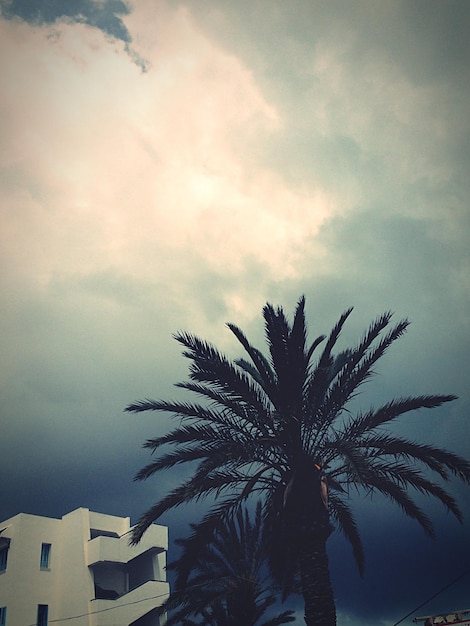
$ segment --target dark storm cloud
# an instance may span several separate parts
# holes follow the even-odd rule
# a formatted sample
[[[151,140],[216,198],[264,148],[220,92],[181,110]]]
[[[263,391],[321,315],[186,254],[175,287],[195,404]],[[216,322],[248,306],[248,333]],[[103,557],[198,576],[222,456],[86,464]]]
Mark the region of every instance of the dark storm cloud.
[[[125,43],[148,36],[153,71],[129,84],[128,57],[114,50],[104,66],[98,49],[89,63],[93,83],[61,60],[58,45],[39,67],[61,68],[56,80],[31,91],[33,61],[52,50],[52,38],[33,39],[34,53],[12,70],[2,97],[15,97],[11,147],[24,147],[24,151],[5,150],[5,239],[12,261],[2,276],[2,428],[0,436],[1,520],[22,511],[58,517],[79,506],[136,518],[182,479],[179,468],[143,483],[132,483],[133,475],[151,459],[142,442],[169,429],[169,419],[153,414],[131,416],[122,411],[127,404],[144,397],[179,398],[173,383],[187,378],[187,364],[171,334],[182,329],[206,337],[231,356],[242,356],[238,345],[224,325],[227,320],[240,326],[255,345],[264,346],[261,307],[267,299],[291,312],[301,293],[306,293],[310,338],[328,332],[346,307],[356,307],[341,338],[345,345],[355,344],[374,317],[388,309],[412,321],[408,331],[377,366],[377,373],[355,402],[366,409],[403,395],[452,392],[460,398],[442,409],[412,415],[393,426],[399,433],[470,456],[468,373],[470,369],[470,272],[468,75],[470,2],[447,0],[354,1],[201,0],[197,3],[138,3],[125,23],[130,8],[123,2],[1,2],[4,32],[16,33],[12,19],[46,27],[61,22],[85,24]],[[347,626],[389,626],[460,573],[470,560],[468,488],[453,482],[448,486],[466,514],[464,527],[431,502],[422,503],[436,525],[437,539],[432,541],[411,521],[381,500],[352,500],[367,558],[365,579],[359,579],[349,545],[335,534],[330,541],[331,567],[339,613]],[[218,118],[217,89],[224,90],[234,68],[249,80],[256,98],[264,98],[279,118],[279,129],[259,134],[255,123],[248,132],[257,138],[234,158],[227,140],[233,117]],[[165,515],[172,539],[182,536],[204,511],[204,502]],[[465,608],[468,587],[457,585],[419,612]],[[159,158],[149,167],[129,140],[138,132]],[[325,191],[329,208],[312,228],[300,221],[321,210],[314,191]],[[277,232],[299,226],[288,247],[264,247]],[[95,88],[111,66],[113,87],[108,100],[95,100],[103,90]],[[63,183],[65,192],[55,201],[39,183],[53,172],[51,190]],[[285,197],[287,220],[268,220],[255,230],[258,214],[284,217],[277,196]],[[64,84],[90,96],[91,107],[78,107]],[[216,176],[198,170],[208,151],[216,156]],[[64,133],[71,125],[92,138],[81,151],[78,137]],[[291,272],[281,273],[289,247],[297,248]],[[221,182],[240,178],[241,187],[221,187],[223,195],[211,194]],[[22,43],[3,54],[3,63],[26,48]],[[259,185],[268,192],[253,199],[247,187]],[[197,65],[200,52],[220,65]],[[162,97],[175,112],[175,120],[162,109]],[[158,188],[167,181],[171,195],[158,195]],[[178,193],[194,177],[191,194]],[[205,243],[211,251],[212,264],[202,255]],[[65,120],[51,145],[56,121]],[[248,238],[257,237],[255,247],[242,247]],[[306,209],[296,214],[297,204],[307,198]],[[26,103],[34,98],[37,120]],[[26,164],[34,164],[33,176],[25,175]],[[77,40],[93,33],[81,27]],[[16,230],[10,220],[25,216]],[[242,93],[244,83],[237,82],[233,93]],[[192,79],[199,89],[183,90]],[[210,124],[220,125],[221,141]],[[131,102],[113,116],[116,105]],[[236,101],[237,114],[249,115]],[[168,50],[160,56],[166,36]],[[199,130],[204,143],[198,151]]]
[[[160,366],[157,361],[165,354],[179,353],[170,336],[178,319],[169,303],[162,305],[159,294],[139,281],[109,271],[87,276],[54,281],[45,295],[33,291],[26,297],[11,294],[11,308],[4,303],[2,310],[2,358],[10,367],[2,367],[2,402],[0,453],[0,474],[15,477],[3,483],[0,519],[5,519],[21,511],[49,516],[60,516],[69,510],[82,506],[136,518],[144,509],[149,496],[139,498],[139,488],[133,485],[133,476],[148,459],[140,445],[145,439],[168,427],[166,420],[134,420],[122,411],[128,403],[161,385],[170,390],[180,373],[180,363],[169,356]],[[159,332],[148,334],[149,327],[160,328]],[[24,465],[16,466],[19,458],[28,459]],[[6,336],[18,339],[9,346]],[[146,373],[139,371],[144,360]],[[130,503],[124,494],[133,494]]]
[[[191,9],[201,18],[201,26],[241,54],[245,54],[260,72],[267,69],[283,82],[294,80],[305,90],[305,80],[298,80],[305,66],[301,59],[307,45],[314,47],[318,42],[328,39],[335,41],[339,49],[348,44],[347,55],[360,64],[371,50],[379,57],[385,55],[394,58],[413,79],[420,82],[442,78],[464,78],[468,68],[468,26],[470,15],[470,5],[463,0],[449,0],[445,3],[438,0],[398,0],[391,2],[371,4],[369,0],[350,2],[343,0],[333,0],[327,3],[302,0],[290,4],[267,0],[241,0],[236,3],[226,0],[219,1],[216,6],[224,10],[214,10],[213,0],[203,0]],[[269,58],[264,54],[269,47]]]
[[[118,0],[0,0],[1,16],[7,19],[19,18],[34,26],[51,25],[61,21],[68,21],[82,23],[100,29],[106,34],[127,43],[131,42],[131,36],[121,18],[129,13],[129,9],[126,3]]]
[[[359,514],[359,526],[362,531],[366,556],[366,572],[363,579],[359,578],[349,553],[349,546],[335,537],[331,542],[329,551],[338,609],[355,616],[359,623],[372,624],[382,619],[394,623],[424,602],[468,570],[468,560],[470,556],[470,547],[466,528],[448,517],[444,517],[436,525],[436,539],[428,538],[416,524],[403,518],[400,512],[391,506],[373,505],[369,502]],[[462,602],[462,586],[450,586],[448,590],[432,599],[418,614],[456,610]],[[435,510],[433,520],[439,519]],[[470,583],[470,574],[466,582]]]
[[[450,0],[444,3],[437,0],[416,0],[409,2],[402,0],[400,4],[401,20],[403,31],[408,36],[398,37],[391,31],[389,35],[389,45],[394,54],[399,57],[403,67],[407,67],[413,79],[420,82],[429,80],[448,79],[465,80],[468,70],[468,26],[470,18],[470,7],[468,3],[460,0]],[[414,39],[416,43],[412,48],[409,44]],[[407,46],[402,46],[403,41],[409,42]]]

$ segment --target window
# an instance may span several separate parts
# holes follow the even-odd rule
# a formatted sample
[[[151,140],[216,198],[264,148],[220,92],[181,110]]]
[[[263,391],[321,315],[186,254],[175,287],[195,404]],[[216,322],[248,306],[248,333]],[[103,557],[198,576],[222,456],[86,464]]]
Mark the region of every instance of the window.
[[[2,572],[6,571],[7,567],[7,563],[8,551],[9,547],[8,546],[0,547],[0,572]],[[0,621],[0,626],[1,626],[1,622]]]
[[[37,618],[37,626],[47,626],[48,622],[48,605],[38,605]]]
[[[5,626],[6,624],[6,607],[0,607],[0,626]]]
[[[43,543],[41,549],[40,568],[43,569],[49,569],[50,565],[50,560],[51,544],[45,543]]]

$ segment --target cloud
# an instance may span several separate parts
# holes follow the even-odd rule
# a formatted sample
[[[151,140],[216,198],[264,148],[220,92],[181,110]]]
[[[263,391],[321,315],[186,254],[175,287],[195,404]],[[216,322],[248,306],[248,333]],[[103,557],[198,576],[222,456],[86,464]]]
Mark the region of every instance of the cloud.
[[[147,14],[133,13],[133,27],[142,26],[138,50],[152,61],[153,69],[143,76],[99,34],[77,25],[63,25],[57,40],[51,41],[45,32],[17,23],[2,23],[3,61],[7,89],[2,111],[7,128],[3,164],[9,173],[9,188],[3,191],[3,200],[8,209],[3,215],[7,261],[14,271],[26,270],[25,258],[34,259],[34,277],[44,288],[53,277],[114,267],[124,274],[172,282],[171,276],[183,270],[179,261],[186,254],[195,256],[192,267],[234,276],[248,275],[251,262],[261,264],[270,276],[285,278],[297,274],[299,250],[335,208],[335,197],[319,188],[308,194],[289,189],[280,176],[264,167],[255,156],[261,137],[281,131],[282,119],[260,93],[249,71],[236,59],[216,47],[196,30],[184,9],[164,16],[155,15],[155,23],[165,23],[160,32],[146,32]]]
[[[187,10],[169,11],[164,5],[142,4],[127,21],[140,53],[151,61],[148,73],[142,74],[124,51],[98,30],[71,21],[56,24],[53,38],[47,25],[31,26],[20,20],[0,21],[2,80],[1,112],[3,123],[1,210],[3,316],[5,408],[2,466],[11,467],[15,459],[28,456],[29,463],[9,485],[8,504],[14,514],[20,492],[30,492],[38,475],[48,484],[56,476],[56,496],[47,499],[57,515],[65,502],[82,502],[94,472],[79,478],[88,463],[106,474],[126,456],[129,462],[122,469],[130,478],[146,460],[139,449],[146,433],[154,435],[154,420],[137,425],[121,412],[127,402],[152,392],[156,379],[163,390],[183,377],[184,364],[173,358],[179,354],[170,334],[190,324],[199,332],[218,330],[235,314],[239,323],[259,310],[264,297],[259,285],[295,274],[299,250],[333,209],[335,200],[320,191],[309,196],[291,190],[277,174],[264,167],[258,156],[259,142],[283,127],[276,109],[264,98],[247,67],[199,33]],[[36,497],[20,508],[36,509]],[[66,497],[67,485],[73,485],[74,496]],[[201,293],[206,293],[207,308],[201,305]],[[166,364],[154,369],[157,356]],[[106,499],[118,499],[108,488]]]
[[[8,476],[2,501],[4,517],[22,511],[58,516],[79,505],[134,518],[180,479],[176,471],[146,484],[132,485],[132,475],[149,460],[140,443],[168,428],[168,419],[151,415],[131,417],[121,412],[128,402],[147,396],[174,398],[173,382],[186,378],[186,363],[171,335],[182,328],[213,341],[231,356],[241,356],[225,321],[238,323],[257,346],[263,344],[262,306],[267,299],[292,311],[301,292],[306,294],[311,337],[328,332],[346,306],[356,306],[341,340],[347,345],[356,342],[374,316],[389,308],[413,321],[408,333],[383,360],[375,377],[356,401],[366,408],[398,396],[419,393],[456,393],[461,398],[444,410],[413,416],[397,425],[402,433],[468,455],[468,396],[469,216],[467,81],[468,40],[463,35],[468,3],[386,3],[371,12],[368,2],[248,2],[167,3],[142,0],[135,4],[83,3],[75,13],[60,17],[58,5],[35,3],[38,14],[27,13],[33,4],[4,3],[0,29],[2,147],[0,196],[2,415],[0,474]],[[469,541],[440,509],[430,508],[438,528],[438,542],[431,542],[383,504],[355,503],[368,556],[366,579],[358,579],[349,549],[335,536],[330,549],[340,618],[346,624],[392,624],[445,581],[446,571],[458,569]],[[175,539],[200,512],[200,508],[166,517]],[[468,514],[464,488],[450,485]],[[147,60],[145,74],[132,58]]]
[[[432,1],[426,4],[426,18],[420,19],[422,3],[399,2],[379,7],[372,12],[367,2],[346,3],[340,1],[322,5],[304,2],[295,7],[277,6],[275,12],[266,12],[263,20],[254,19],[265,7],[260,1],[253,10],[240,11],[224,2],[224,11],[215,11],[211,2],[202,2],[195,11],[202,26],[213,37],[236,50],[240,57],[249,60],[255,76],[282,115],[288,132],[271,137],[272,141],[266,148],[266,157],[294,183],[308,187],[319,180],[324,189],[333,190],[344,210],[387,202],[386,197],[395,199],[394,210],[408,213],[414,209],[404,204],[404,184],[419,187],[424,182],[434,194],[442,194],[450,182],[467,180],[464,173],[468,168],[468,157],[462,149],[462,137],[468,137],[469,127],[466,105],[467,83],[464,77],[469,48],[464,25],[468,20],[469,7],[463,2],[440,3]]]

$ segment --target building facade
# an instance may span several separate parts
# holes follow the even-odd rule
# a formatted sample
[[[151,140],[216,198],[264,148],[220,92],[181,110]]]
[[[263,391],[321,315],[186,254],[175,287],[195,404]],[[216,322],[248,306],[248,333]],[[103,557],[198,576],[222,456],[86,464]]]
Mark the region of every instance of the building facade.
[[[130,519],[92,512],[85,508],[80,508],[58,519],[20,513],[0,524],[0,626],[42,626],[68,624],[75,626],[159,626],[165,622],[155,615],[155,609],[165,601],[170,593],[166,579],[166,554],[168,547],[167,527],[153,524],[137,546],[129,546]]]

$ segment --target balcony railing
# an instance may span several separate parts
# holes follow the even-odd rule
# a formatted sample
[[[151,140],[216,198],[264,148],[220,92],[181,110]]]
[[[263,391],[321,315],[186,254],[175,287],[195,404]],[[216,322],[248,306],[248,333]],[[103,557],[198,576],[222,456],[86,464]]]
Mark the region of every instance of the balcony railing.
[[[114,626],[120,624],[128,624],[140,618],[159,606],[168,598],[169,592],[169,584],[165,582],[155,581],[148,581],[139,587],[115,599],[94,599],[91,603],[91,615],[92,621],[89,623],[93,626]]]
[[[105,561],[112,562],[126,563],[147,551],[151,550],[155,552],[168,550],[168,542],[166,528],[156,525],[150,527],[146,532],[141,541],[135,546],[129,546],[129,533],[118,538],[99,536],[88,541],[88,552],[87,565],[90,566],[96,563]]]

